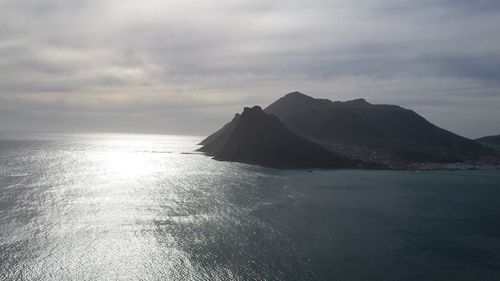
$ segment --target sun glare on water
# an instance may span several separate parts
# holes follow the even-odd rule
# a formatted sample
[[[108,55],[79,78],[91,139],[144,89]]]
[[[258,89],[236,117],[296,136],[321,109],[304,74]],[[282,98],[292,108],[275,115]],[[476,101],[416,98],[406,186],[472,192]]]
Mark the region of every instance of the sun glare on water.
[[[157,172],[168,172],[176,169],[176,160],[182,152],[189,152],[195,149],[195,147],[185,147],[179,146],[180,142],[175,142],[190,137],[176,136],[168,136],[168,141],[165,141],[163,136],[114,135],[99,138],[98,144],[102,150],[93,153],[91,157],[102,175],[109,178],[120,179],[135,179],[152,175]]]
[[[152,158],[144,153],[137,152],[133,152],[123,149],[112,149],[107,151],[98,156],[102,169],[102,173],[110,177],[131,178],[135,178],[148,175],[155,171],[156,166]]]

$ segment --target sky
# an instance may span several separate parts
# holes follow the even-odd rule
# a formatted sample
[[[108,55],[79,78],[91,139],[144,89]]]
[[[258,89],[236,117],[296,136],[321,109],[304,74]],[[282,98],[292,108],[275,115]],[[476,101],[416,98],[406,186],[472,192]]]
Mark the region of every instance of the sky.
[[[245,106],[260,105],[264,107],[288,92],[299,91],[312,96],[334,100],[348,100],[362,97],[373,103],[397,104],[414,110],[436,125],[471,138],[500,133],[500,0],[313,0],[307,1],[285,0],[185,0],[181,1],[151,0],[134,1],[130,0],[0,0],[0,129],[60,132],[107,132],[184,134],[205,135],[219,128]]]

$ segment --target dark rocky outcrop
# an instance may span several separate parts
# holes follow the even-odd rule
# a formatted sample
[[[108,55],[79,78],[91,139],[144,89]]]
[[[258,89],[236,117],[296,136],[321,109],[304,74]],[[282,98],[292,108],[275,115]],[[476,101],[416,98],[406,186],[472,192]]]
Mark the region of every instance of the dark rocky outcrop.
[[[219,160],[242,162],[280,168],[302,168],[311,167],[334,168],[365,168],[378,169],[382,168],[395,169],[435,169],[446,167],[447,163],[463,163],[458,165],[468,165],[499,164],[500,158],[493,148],[498,149],[499,136],[486,137],[474,141],[437,127],[413,111],[394,105],[374,105],[361,98],[344,102],[333,102],[327,99],[316,99],[298,92],[293,92],[277,100],[263,111],[260,107],[246,108],[242,114],[236,114],[232,121],[200,143],[203,147],[198,149]]]
[[[228,141],[234,129],[238,123],[241,117],[241,115],[237,113],[232,120],[232,121],[226,124],[220,129],[203,140],[199,144],[204,146],[198,150],[202,151],[211,156],[217,155],[217,153],[223,149],[225,145]]]
[[[266,114],[260,107],[256,106],[251,108],[245,108],[241,115],[236,115],[231,122],[227,124],[221,129],[208,137],[199,144],[204,145],[199,149],[217,160],[239,162],[279,168],[342,168],[353,167],[358,163],[337,155],[321,146],[296,135],[286,128],[276,116]]]

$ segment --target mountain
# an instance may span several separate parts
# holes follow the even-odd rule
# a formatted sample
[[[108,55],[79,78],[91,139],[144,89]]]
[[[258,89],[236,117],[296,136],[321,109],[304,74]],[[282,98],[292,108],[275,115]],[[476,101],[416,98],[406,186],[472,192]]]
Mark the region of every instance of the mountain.
[[[492,136],[488,136],[476,139],[475,141],[483,145],[495,148],[498,150],[500,150],[500,135],[494,135]]]
[[[321,146],[296,135],[285,127],[276,116],[266,114],[258,105],[251,108],[246,107],[241,115],[237,114],[231,121],[218,131],[208,137],[200,143],[202,147],[198,150],[203,152],[217,160],[239,162],[279,168],[345,168],[354,166],[355,162],[339,156]]]
[[[225,145],[229,140],[231,134],[236,126],[239,122],[241,115],[237,113],[232,120],[232,121],[226,124],[220,129],[203,140],[199,144],[204,146],[198,150],[206,152],[206,154],[212,156],[216,155],[223,149]]]
[[[495,145],[500,145],[500,135],[491,135],[493,136],[488,136],[476,139],[475,141],[482,143],[490,144]]]
[[[413,111],[394,105],[377,105],[369,103],[363,98],[345,102],[333,102],[327,99],[317,99],[298,92],[294,92],[286,95],[270,105],[263,111],[275,115],[289,129],[296,134],[328,148],[332,151],[354,158],[375,161],[417,162],[452,162],[465,161],[478,158],[491,152],[489,149],[469,139],[457,135],[434,125]]]

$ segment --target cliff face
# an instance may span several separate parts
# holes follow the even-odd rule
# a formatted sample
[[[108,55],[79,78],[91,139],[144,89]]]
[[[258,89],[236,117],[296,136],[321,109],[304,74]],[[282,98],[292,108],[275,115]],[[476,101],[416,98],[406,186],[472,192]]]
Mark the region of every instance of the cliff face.
[[[354,162],[338,156],[324,148],[316,144],[298,136],[288,130],[280,121],[276,116],[266,114],[260,107],[256,106],[252,108],[245,108],[241,115],[236,115],[235,118],[221,129],[200,143],[204,146],[198,150],[203,151],[208,155],[214,156],[216,160],[239,162],[279,168],[345,168],[354,166]]]

